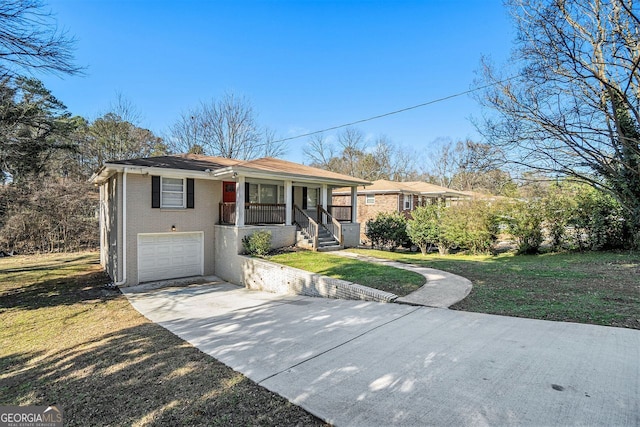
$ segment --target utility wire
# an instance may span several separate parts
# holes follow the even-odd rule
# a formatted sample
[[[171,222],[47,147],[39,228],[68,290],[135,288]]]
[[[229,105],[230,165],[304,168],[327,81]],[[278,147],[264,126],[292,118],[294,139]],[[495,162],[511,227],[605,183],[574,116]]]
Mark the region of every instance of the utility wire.
[[[503,80],[478,87],[444,97],[429,101],[419,104],[393,111],[348,123],[327,128],[320,130],[281,139],[272,142],[274,143],[278,143],[296,139],[334,130],[370,121],[389,116],[430,105],[440,102],[472,93],[476,91],[500,84],[514,79],[519,76],[512,76]]]

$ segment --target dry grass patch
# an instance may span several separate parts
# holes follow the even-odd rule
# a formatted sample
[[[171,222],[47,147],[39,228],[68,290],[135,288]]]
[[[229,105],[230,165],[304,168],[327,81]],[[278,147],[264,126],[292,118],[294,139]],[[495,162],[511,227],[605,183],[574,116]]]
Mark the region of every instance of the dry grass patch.
[[[0,405],[40,405],[57,404],[65,409],[65,425],[305,425],[324,425],[318,419],[201,352],[163,328],[150,322],[133,309],[121,293],[103,288],[108,279],[101,270],[95,253],[24,257],[0,258]]]

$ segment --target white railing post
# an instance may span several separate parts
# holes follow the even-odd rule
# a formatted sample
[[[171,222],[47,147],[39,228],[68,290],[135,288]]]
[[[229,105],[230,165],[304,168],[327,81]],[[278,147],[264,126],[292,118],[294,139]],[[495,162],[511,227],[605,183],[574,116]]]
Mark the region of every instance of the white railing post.
[[[245,176],[238,176],[236,183],[236,193],[235,226],[244,226],[245,222]]]
[[[357,187],[353,186],[355,187],[351,187],[351,207],[352,205],[351,214],[351,222],[356,224],[357,220]]]
[[[292,209],[293,205],[292,192],[292,181],[284,181],[285,201],[286,206],[285,209],[285,225],[292,225]]]
[[[327,184],[322,184],[321,187],[321,204],[323,211],[327,211],[327,207],[328,189]],[[318,222],[323,224],[327,224],[327,219],[326,215],[322,215],[322,217],[318,218]]]

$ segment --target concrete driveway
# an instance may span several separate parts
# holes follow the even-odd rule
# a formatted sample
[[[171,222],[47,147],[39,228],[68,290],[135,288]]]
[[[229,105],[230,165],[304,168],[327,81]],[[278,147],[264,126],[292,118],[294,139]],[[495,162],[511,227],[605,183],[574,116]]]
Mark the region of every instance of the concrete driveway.
[[[160,324],[190,343],[265,387],[285,397],[321,418],[338,426],[509,425],[640,425],[640,331],[578,324],[522,319],[415,306],[302,297],[286,297],[248,290],[224,283],[210,284],[142,291],[123,289],[133,306],[151,320]]]

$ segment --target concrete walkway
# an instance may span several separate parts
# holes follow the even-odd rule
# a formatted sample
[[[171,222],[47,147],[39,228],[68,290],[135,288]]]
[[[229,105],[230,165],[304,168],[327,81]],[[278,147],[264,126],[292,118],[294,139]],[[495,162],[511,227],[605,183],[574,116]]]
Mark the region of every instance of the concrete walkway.
[[[439,270],[385,259],[377,258],[345,251],[337,251],[330,254],[332,254],[368,262],[386,265],[393,267],[415,272],[422,275],[426,278],[426,283],[419,289],[403,297],[396,299],[396,302],[440,308],[447,308],[465,298],[470,292],[472,288],[471,282],[467,279],[457,275]]]
[[[123,288],[124,292],[137,310],[213,357],[323,419],[338,426],[453,426],[521,425],[541,426],[588,425],[631,426],[640,424],[640,331],[588,325],[515,318],[407,305],[279,295],[249,290],[222,282],[151,290]]]

